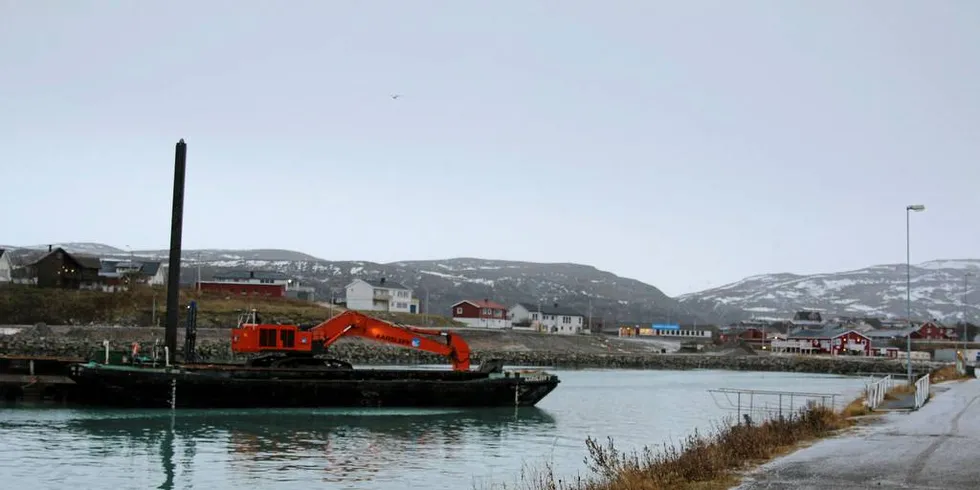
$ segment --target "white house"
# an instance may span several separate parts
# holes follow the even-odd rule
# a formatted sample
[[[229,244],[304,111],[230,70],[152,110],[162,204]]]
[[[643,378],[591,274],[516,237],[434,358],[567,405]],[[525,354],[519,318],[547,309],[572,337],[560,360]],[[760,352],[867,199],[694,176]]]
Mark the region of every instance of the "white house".
[[[9,254],[4,249],[0,249],[0,283],[10,283],[12,279],[11,272],[12,274],[12,266],[9,259]]]
[[[412,313],[418,313],[418,302],[412,299],[412,290],[404,285],[381,278],[377,280],[356,279],[345,287],[346,307],[353,310],[380,311]]]
[[[104,259],[101,263],[99,274],[106,282],[101,289],[108,291],[115,291],[119,286],[118,281],[125,276],[130,275],[134,275],[140,282],[151,285],[164,285],[166,282],[165,268],[160,261],[151,261],[139,262]]]
[[[559,307],[557,303],[551,305],[543,304],[517,303],[507,312],[511,322],[516,328],[525,325],[537,331],[560,334],[570,334],[589,333],[585,324],[585,316],[574,310],[563,307]]]

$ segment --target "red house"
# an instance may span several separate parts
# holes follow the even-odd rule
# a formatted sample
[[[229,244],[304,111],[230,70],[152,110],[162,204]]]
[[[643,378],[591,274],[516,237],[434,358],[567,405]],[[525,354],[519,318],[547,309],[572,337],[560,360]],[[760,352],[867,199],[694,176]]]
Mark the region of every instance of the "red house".
[[[917,329],[910,334],[911,338],[917,340],[955,340],[959,337],[955,328],[943,326],[934,321],[925,322]]]
[[[835,355],[857,355],[868,356],[872,354],[871,347],[871,339],[858,331],[838,328],[819,330],[800,330],[789,334],[785,346],[791,346],[795,345],[802,350],[807,346],[812,352]]]
[[[490,328],[506,328],[510,327],[510,322],[507,316],[507,307],[498,303],[485,299],[481,301],[473,300],[465,300],[452,305],[452,318],[455,320],[473,327]]]

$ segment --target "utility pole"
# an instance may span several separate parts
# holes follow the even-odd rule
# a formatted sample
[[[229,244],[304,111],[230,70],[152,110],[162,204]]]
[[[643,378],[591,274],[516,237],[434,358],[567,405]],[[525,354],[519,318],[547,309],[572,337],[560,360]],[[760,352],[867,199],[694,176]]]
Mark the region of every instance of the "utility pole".
[[[963,345],[964,357],[966,354],[966,350],[968,346],[968,330],[966,301],[966,297],[968,290],[968,278],[974,274],[971,272],[965,272],[964,277],[964,286],[961,298],[962,319],[963,325]]]
[[[908,330],[906,335],[907,341],[907,375],[909,384],[914,383],[912,371],[911,350],[911,335],[913,328],[911,316],[911,310],[910,261],[910,217],[911,211],[921,212],[925,210],[925,205],[908,205],[906,208],[907,225],[906,230],[907,254],[907,318]]]

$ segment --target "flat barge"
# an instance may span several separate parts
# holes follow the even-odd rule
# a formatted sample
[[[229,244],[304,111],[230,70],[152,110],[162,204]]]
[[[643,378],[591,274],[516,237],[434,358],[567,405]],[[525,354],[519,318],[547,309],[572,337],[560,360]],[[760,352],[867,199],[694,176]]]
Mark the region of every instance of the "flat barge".
[[[495,372],[394,369],[338,369],[245,367],[240,365],[194,364],[156,368],[89,363],[72,365],[70,377],[77,384],[72,402],[89,405],[150,408],[279,408],[322,407],[453,408],[533,406],[555,389],[559,382],[556,376],[544,372],[504,371]]]
[[[81,358],[67,358],[42,356],[0,355],[0,402],[64,402],[70,400],[77,384],[69,377],[71,365],[85,360]]]

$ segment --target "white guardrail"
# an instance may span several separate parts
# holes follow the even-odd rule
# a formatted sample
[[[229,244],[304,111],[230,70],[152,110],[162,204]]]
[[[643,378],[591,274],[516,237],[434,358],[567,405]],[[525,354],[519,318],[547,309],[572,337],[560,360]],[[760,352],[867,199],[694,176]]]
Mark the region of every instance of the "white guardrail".
[[[930,377],[928,373],[920,378],[915,383],[915,388],[914,409],[917,410],[923,406],[928,400],[930,392]]]
[[[884,400],[885,395],[892,386],[892,375],[887,375],[877,380],[873,375],[867,384],[866,391],[866,400],[868,408],[872,410],[876,410]]]

